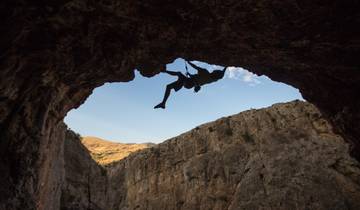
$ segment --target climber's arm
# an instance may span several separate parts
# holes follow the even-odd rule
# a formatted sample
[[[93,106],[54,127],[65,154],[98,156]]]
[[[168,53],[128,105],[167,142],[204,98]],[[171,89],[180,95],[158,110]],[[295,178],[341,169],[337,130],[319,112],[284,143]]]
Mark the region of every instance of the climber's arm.
[[[181,72],[177,71],[178,72],[165,70],[163,71],[161,72],[163,72],[173,76],[180,76],[183,74]]]
[[[203,68],[199,67],[192,63],[188,61],[187,61],[190,66],[197,70],[199,74],[209,74],[209,71]]]

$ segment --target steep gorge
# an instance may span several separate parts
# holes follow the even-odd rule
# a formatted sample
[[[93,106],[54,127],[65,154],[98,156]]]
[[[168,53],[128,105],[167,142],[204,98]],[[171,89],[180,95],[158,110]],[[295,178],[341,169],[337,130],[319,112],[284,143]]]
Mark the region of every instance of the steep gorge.
[[[269,209],[316,209],[320,210],[335,209],[360,209],[360,164],[348,155],[348,146],[340,136],[333,133],[330,125],[313,105],[303,102],[295,101],[290,103],[278,104],[266,109],[248,111],[211,122],[148,149],[133,153],[128,157],[102,169],[92,160],[76,136],[70,135],[66,138],[64,154],[65,160],[65,187],[62,193],[61,210],[80,209],[92,209],[96,210],[107,209],[117,210],[134,209],[174,209],[185,210],[198,209],[202,210]]]
[[[69,110],[80,105],[89,95],[93,89],[107,82],[126,82],[133,79],[135,67],[145,76],[154,76],[176,57],[198,60],[228,66],[240,66],[260,75],[264,74],[275,80],[289,84],[299,89],[306,100],[315,104],[343,138],[352,144],[352,156],[359,158],[360,120],[360,100],[358,96],[360,89],[359,59],[360,55],[360,2],[355,0],[332,1],[312,0],[277,0],[273,1],[259,0],[241,0],[213,1],[191,0],[179,1],[157,0],[150,3],[144,1],[86,0],[62,0],[46,1],[2,0],[0,4],[0,169],[0,207],[6,209],[41,209],[45,200],[57,197],[53,188],[60,181],[56,176],[56,165],[61,164],[57,151],[61,151],[65,130],[62,120]]]

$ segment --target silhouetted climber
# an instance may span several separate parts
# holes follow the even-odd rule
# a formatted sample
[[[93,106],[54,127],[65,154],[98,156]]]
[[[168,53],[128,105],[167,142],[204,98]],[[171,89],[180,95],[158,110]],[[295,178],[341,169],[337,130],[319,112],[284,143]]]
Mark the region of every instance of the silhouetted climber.
[[[192,63],[188,61],[185,61],[191,66],[199,72],[196,74],[191,74],[187,72],[186,76],[181,72],[176,72],[164,70],[163,72],[169,74],[173,76],[178,76],[178,80],[174,82],[167,85],[166,88],[164,96],[163,101],[154,107],[154,109],[161,108],[165,109],[166,102],[168,98],[170,95],[171,89],[173,89],[177,92],[179,90],[183,87],[184,87],[188,89],[194,88],[194,92],[198,92],[201,88],[202,85],[211,83],[216,81],[222,79],[227,68],[226,66],[223,70],[215,70],[211,73],[207,70],[203,68],[199,67]]]

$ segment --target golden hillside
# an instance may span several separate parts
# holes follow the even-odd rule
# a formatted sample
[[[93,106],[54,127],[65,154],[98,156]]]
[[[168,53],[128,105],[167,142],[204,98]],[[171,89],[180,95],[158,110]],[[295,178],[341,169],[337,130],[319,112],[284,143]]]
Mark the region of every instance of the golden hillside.
[[[152,146],[152,144],[128,144],[112,142],[100,138],[94,137],[82,137],[81,141],[84,145],[90,152],[94,160],[96,160],[99,164],[104,165],[120,160],[128,156],[130,153],[147,148]]]

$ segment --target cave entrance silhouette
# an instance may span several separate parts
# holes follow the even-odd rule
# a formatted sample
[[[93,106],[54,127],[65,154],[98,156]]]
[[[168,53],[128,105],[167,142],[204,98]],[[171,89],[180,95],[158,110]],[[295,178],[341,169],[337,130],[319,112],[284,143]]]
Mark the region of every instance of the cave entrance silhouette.
[[[282,83],[275,82],[264,76],[260,77],[240,67],[229,66],[223,79],[208,85],[204,85],[200,91],[196,93],[192,90],[183,89],[177,92],[173,91],[165,110],[153,110],[153,106],[163,97],[164,86],[177,79],[164,73],[150,78],[143,77],[137,72],[134,80],[128,83],[108,83],[96,89],[83,105],[79,109],[70,111],[65,120],[69,127],[84,136],[95,136],[109,140],[131,143],[153,142],[158,143],[187,131],[201,124],[209,122],[225,116],[236,114],[242,111],[254,108],[263,108],[279,102],[285,102],[297,99],[302,100],[302,96],[297,89]],[[184,61],[181,57],[166,65],[168,70],[177,71],[184,71]],[[215,69],[223,69],[223,66],[197,61],[193,62],[198,65],[211,71]],[[195,73],[194,69],[189,68],[190,73]]]

